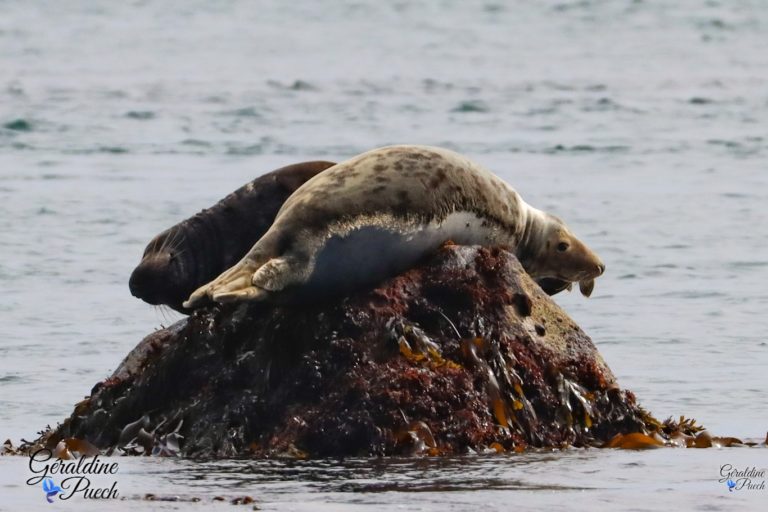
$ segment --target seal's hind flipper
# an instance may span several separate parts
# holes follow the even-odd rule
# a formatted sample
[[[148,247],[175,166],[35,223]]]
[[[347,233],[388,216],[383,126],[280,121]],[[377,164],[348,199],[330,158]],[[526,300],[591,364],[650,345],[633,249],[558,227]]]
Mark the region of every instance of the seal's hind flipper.
[[[555,278],[542,278],[535,281],[542,288],[544,292],[551,296],[556,294],[566,289],[570,291],[572,287],[572,282]]]

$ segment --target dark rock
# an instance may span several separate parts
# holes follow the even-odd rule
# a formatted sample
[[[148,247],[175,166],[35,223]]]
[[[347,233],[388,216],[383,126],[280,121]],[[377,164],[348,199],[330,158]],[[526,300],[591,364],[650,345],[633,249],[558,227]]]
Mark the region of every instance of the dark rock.
[[[501,451],[540,447],[601,445],[619,433],[646,432],[651,417],[636,405],[632,392],[619,390],[612,373],[588,337],[525,273],[515,257],[502,249],[446,245],[430,261],[367,292],[313,306],[289,307],[253,303],[220,306],[198,311],[173,326],[149,335],[131,352],[110,378],[95,386],[92,393],[63,424],[40,439],[49,446],[69,437],[84,439],[105,450],[200,457],[275,456],[305,457],[357,455],[448,454],[488,450]]]

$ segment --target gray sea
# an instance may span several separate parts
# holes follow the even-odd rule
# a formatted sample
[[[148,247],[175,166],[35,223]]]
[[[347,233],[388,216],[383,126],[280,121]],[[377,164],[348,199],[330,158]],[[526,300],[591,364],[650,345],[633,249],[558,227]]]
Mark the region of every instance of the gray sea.
[[[1,1],[0,6],[0,436],[17,441],[63,419],[144,335],[181,317],[144,305],[128,293],[127,279],[151,236],[207,206],[261,173],[308,158],[344,159],[371,148],[394,143],[432,144],[459,150],[509,181],[529,203],[561,216],[608,264],[589,301],[575,293],[557,295],[556,299],[590,335],[624,387],[658,417],[692,416],[715,434],[763,439],[767,429],[768,289],[768,3],[762,0],[367,1]],[[447,459],[195,463],[190,461],[120,458],[117,481],[123,501],[98,502],[79,499],[48,505],[40,488],[24,484],[30,475],[25,457],[0,457],[0,510],[197,509],[231,507],[211,497],[251,495],[262,510],[682,510],[765,510],[768,491],[728,491],[719,474],[722,465],[768,467],[768,449],[640,451],[595,450]],[[148,494],[202,498],[201,502],[152,502],[135,499]]]

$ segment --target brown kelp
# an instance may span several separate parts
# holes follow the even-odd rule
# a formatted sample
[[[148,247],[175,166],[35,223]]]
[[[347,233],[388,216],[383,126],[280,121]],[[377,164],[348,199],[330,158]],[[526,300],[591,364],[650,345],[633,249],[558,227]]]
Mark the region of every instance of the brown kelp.
[[[77,438],[108,452],[203,457],[310,457],[355,455],[499,453],[539,448],[608,447],[635,449],[660,446],[704,446],[707,441],[703,430],[690,420],[660,422],[638,405],[632,392],[621,388],[588,336],[527,275],[513,255],[503,249],[446,245],[429,261],[369,291],[326,303],[290,307],[248,303],[205,308],[172,326],[149,335],[129,354],[111,377],[98,384],[65,421],[33,444],[52,448]],[[709,437],[710,444],[734,445],[738,440]]]

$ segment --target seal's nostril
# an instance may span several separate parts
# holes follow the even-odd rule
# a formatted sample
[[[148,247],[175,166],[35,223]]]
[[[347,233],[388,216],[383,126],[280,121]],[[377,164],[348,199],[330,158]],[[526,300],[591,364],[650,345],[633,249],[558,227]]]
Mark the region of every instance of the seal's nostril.
[[[605,269],[605,265],[602,263],[601,263],[597,265],[598,270],[600,275],[601,275],[604,273]]]

